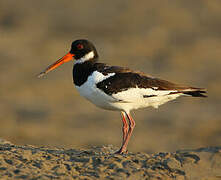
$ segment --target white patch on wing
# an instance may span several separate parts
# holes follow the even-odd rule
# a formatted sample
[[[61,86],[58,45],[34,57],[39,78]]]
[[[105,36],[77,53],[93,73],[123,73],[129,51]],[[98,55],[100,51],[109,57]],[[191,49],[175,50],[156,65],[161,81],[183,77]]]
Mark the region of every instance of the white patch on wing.
[[[128,102],[127,105],[125,105],[126,110],[129,111],[132,109],[144,108],[145,107],[151,106],[155,108],[158,108],[158,106],[163,104],[167,102],[176,98],[182,94],[169,94],[172,92],[178,92],[175,90],[154,90],[151,88],[141,88],[135,87],[137,88],[131,88],[127,90],[114,94],[112,96],[117,99],[121,99],[123,101]],[[154,95],[153,97],[149,97],[145,98],[144,95],[145,95],[149,96]]]
[[[96,84],[110,77],[115,75],[115,73],[110,73],[106,75],[104,75],[101,73],[97,71],[95,71],[90,75],[85,83],[80,86],[76,86],[77,90],[81,93],[79,94],[84,97],[90,101],[94,104],[100,107],[106,109],[115,110],[117,110],[113,108],[111,104],[112,103],[117,101],[118,100],[106,94],[102,91],[96,87]]]
[[[195,91],[197,89],[195,89],[187,88],[189,89],[184,89],[180,91],[182,92],[191,91]]]
[[[149,96],[155,95],[153,96],[163,96],[167,95],[172,92],[178,92],[175,90],[154,90],[151,88],[141,88],[135,87],[137,88],[131,88],[127,90],[123,91],[120,92],[113,95],[113,96],[123,100],[131,102],[135,101],[139,99],[146,99],[142,96],[146,95]]]
[[[96,84],[110,77],[115,75],[115,73],[110,73],[107,75],[106,76],[101,73],[97,71],[94,71],[91,76],[90,75],[88,79],[91,78],[95,83]]]
[[[86,55],[79,59],[75,61],[74,60],[74,64],[80,64],[93,58],[94,56],[94,52],[92,51],[86,54]]]

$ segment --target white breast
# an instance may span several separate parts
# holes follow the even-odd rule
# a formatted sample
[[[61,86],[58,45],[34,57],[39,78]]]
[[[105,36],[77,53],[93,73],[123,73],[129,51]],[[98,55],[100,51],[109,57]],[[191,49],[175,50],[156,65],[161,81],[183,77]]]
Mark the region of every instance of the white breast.
[[[113,102],[116,102],[117,100],[110,96],[106,94],[102,91],[96,87],[96,84],[116,74],[114,73],[110,73],[106,75],[106,76],[101,73],[97,71],[94,71],[88,78],[86,82],[80,86],[76,86],[77,90],[79,91],[80,95],[84,97],[97,106],[102,108],[112,110],[116,110],[112,107],[111,103]]]

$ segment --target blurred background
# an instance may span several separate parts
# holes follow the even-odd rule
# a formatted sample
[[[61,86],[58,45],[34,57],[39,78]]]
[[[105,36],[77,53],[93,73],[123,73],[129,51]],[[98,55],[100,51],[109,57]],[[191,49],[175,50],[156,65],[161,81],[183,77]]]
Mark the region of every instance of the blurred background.
[[[121,1],[97,1],[43,0],[33,1],[21,0],[17,1],[3,0],[0,4],[0,137],[17,144],[30,144],[40,146],[52,146],[68,148],[88,148],[95,145],[107,145],[112,144],[119,147],[121,143],[121,117],[119,112],[113,112],[99,109],[83,98],[79,96],[72,82],[72,62],[66,64],[50,73],[45,77],[40,79],[35,76],[53,62],[68,52],[72,41],[81,38],[86,38],[93,42],[97,48],[101,61],[109,64],[124,66],[181,84],[207,88],[209,97],[200,99],[184,97],[168,103],[158,109],[148,108],[131,112],[136,122],[136,127],[129,145],[129,151],[157,152],[217,145],[221,144],[221,118],[220,114],[221,98],[221,0],[210,1],[204,0],[194,1],[190,0],[174,1],[167,0],[163,1],[158,0],[138,1],[127,0]]]

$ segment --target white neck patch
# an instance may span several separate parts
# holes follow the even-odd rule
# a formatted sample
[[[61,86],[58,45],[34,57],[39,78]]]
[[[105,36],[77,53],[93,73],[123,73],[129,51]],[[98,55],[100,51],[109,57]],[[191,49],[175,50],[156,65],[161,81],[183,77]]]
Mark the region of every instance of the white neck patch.
[[[86,55],[79,59],[75,61],[74,60],[74,64],[80,64],[93,58],[94,58],[94,52],[92,51],[86,54]]]

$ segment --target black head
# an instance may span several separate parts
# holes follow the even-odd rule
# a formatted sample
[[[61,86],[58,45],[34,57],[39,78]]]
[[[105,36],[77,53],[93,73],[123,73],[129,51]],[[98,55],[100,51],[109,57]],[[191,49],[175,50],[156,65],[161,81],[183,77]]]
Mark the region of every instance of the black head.
[[[43,76],[47,73],[56,68],[62,64],[71,60],[75,60],[76,63],[83,63],[86,61],[96,62],[98,58],[98,55],[96,49],[92,43],[87,40],[81,39],[82,40],[77,40],[72,43],[70,52],[58,60],[54,63],[49,66],[42,72],[38,75],[39,77]]]
[[[73,42],[72,43],[70,53],[73,54],[74,54],[74,58],[76,61],[80,60],[84,60],[86,61],[92,59],[96,59],[98,58],[98,54],[94,45],[89,41],[84,39],[79,39],[81,40],[77,40]]]

